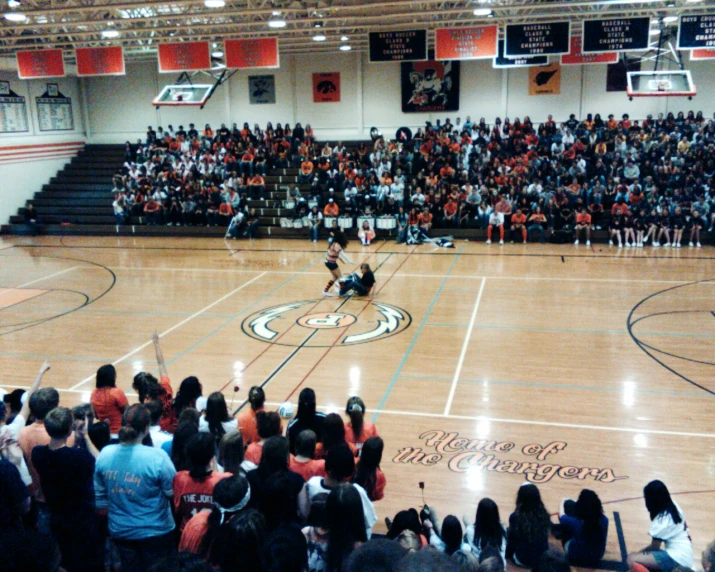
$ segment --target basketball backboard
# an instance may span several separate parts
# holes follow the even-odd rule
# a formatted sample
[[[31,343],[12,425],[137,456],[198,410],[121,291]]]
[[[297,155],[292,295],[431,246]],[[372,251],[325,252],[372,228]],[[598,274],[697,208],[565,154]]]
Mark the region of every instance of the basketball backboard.
[[[159,94],[153,101],[153,105],[158,106],[203,106],[206,102],[214,86],[210,85],[200,85],[185,84],[181,85],[169,85],[164,87]]]
[[[693,83],[690,71],[686,70],[679,70],[675,71],[655,71],[627,72],[627,79],[628,82],[627,91],[629,98],[638,97],[658,97],[681,96],[691,97],[697,94],[695,85]]]

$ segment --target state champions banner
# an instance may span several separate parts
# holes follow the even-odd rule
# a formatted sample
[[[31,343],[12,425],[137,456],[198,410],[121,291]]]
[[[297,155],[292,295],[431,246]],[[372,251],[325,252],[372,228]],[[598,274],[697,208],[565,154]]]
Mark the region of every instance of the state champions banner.
[[[89,76],[114,76],[125,75],[125,62],[122,46],[109,46],[107,47],[77,48],[75,51],[77,66],[77,75],[82,77]]]
[[[440,28],[435,31],[435,60],[464,60],[493,58],[497,56],[498,25],[490,25],[492,26],[453,28]]]
[[[224,42],[225,46],[226,66],[230,69],[273,68],[279,68],[279,61],[278,42],[277,38],[261,38],[257,39],[247,39],[227,40]]]
[[[180,43],[166,43],[158,45],[158,60],[160,73],[169,73],[206,70],[211,68],[210,46],[208,42],[184,42]]]
[[[60,49],[24,51],[16,52],[16,58],[18,70],[18,75],[20,79],[63,77],[66,75],[63,57],[63,51]]]
[[[570,43],[570,54],[561,55],[561,65],[578,65],[601,64],[610,64],[617,63],[619,58],[618,52],[610,52],[592,53],[584,54],[582,51],[582,38],[579,36],[571,36]]]

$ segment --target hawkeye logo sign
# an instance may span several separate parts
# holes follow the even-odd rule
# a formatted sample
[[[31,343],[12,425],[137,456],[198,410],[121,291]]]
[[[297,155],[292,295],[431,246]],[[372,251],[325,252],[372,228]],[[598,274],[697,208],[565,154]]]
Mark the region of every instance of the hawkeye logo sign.
[[[324,311],[324,306],[331,303],[335,304],[334,300],[321,299],[290,303],[265,309],[247,317],[242,324],[242,329],[245,334],[255,339],[272,344],[296,347],[323,347],[353,345],[375,341],[400,333],[410,326],[412,320],[410,315],[403,309],[380,302],[348,299],[341,301],[334,311]]]

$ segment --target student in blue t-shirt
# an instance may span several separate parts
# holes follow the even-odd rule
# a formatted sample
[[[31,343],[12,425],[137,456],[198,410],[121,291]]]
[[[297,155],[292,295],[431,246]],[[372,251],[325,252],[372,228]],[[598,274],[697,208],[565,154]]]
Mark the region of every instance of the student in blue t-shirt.
[[[137,404],[130,407],[124,414],[119,435],[120,444],[104,447],[97,460],[94,481],[97,509],[108,509],[109,532],[118,549],[123,569],[139,572],[145,571],[158,560],[170,555],[174,551],[173,534],[175,526],[171,511],[170,502],[173,496],[172,484],[176,472],[168,455],[162,450],[142,445],[142,440],[148,435],[150,427],[150,412],[145,406]]]
[[[583,489],[580,494],[578,500],[564,499],[559,510],[559,518],[563,533],[562,541],[570,562],[574,566],[596,568],[603,557],[606,546],[609,521],[603,513],[602,503],[596,493],[588,489]]]

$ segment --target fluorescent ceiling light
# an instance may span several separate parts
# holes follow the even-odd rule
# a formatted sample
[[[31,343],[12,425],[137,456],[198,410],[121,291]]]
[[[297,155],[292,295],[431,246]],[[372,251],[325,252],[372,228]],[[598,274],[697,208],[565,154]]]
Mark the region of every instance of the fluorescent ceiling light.
[[[279,11],[274,11],[273,16],[269,19],[268,23],[269,27],[274,28],[282,28],[286,26],[286,20],[281,16]]]
[[[339,39],[343,42],[345,42],[349,41],[349,37],[344,35]]]
[[[317,42],[322,42],[326,40],[327,39],[325,35],[323,34],[316,34],[312,39]]]
[[[119,31],[110,29],[109,30],[105,30],[101,32],[102,37],[107,39],[116,38],[119,36]]]
[[[657,28],[653,28],[655,29],[651,29],[649,33],[652,36],[659,35],[661,32],[661,30]]]
[[[21,22],[25,21],[27,18],[26,14],[15,12],[7,12],[4,16],[6,20],[14,22]]]
[[[674,22],[678,20],[678,17],[673,15],[668,15],[670,16],[665,16],[662,21],[665,23],[670,23]]]
[[[478,8],[473,11],[474,16],[479,16],[483,17],[492,15],[492,10],[488,8]]]
[[[207,8],[221,8],[225,7],[225,0],[204,0],[204,3]]]
[[[215,58],[221,58],[224,56],[224,52],[220,50],[215,50],[217,51],[213,51],[211,55]]]
[[[20,6],[21,2],[18,0],[8,0],[7,5],[8,3],[8,7],[13,8]]]
[[[351,50],[351,46],[346,44],[345,45],[341,45],[340,48],[341,51],[349,51]]]

